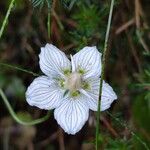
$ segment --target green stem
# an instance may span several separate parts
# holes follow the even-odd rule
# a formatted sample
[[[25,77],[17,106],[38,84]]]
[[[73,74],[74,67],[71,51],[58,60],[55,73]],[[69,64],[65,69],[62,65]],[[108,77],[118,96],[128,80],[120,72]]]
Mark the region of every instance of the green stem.
[[[48,10],[48,17],[47,24],[48,36],[49,40],[50,38],[50,31],[51,33],[50,28],[51,28],[50,25],[50,10]]]
[[[47,27],[48,37],[50,40],[51,28],[51,13],[50,15],[51,11],[50,4],[47,0],[48,10],[48,14],[47,18],[48,16],[47,21]]]
[[[6,14],[3,22],[0,30],[0,40],[3,34],[3,32],[7,23],[8,19],[8,18],[13,7],[15,2],[15,0],[11,0],[11,4],[10,2],[9,7]]]
[[[45,121],[49,118],[50,114],[50,112],[47,113],[47,115],[41,118],[28,122],[23,121],[18,118],[17,115],[12,108],[9,102],[8,101],[8,100],[1,88],[0,89],[0,94],[9,112],[13,119],[18,123],[24,125],[35,125],[41,123]]]
[[[38,76],[36,77],[40,76],[40,75],[31,71],[21,68],[20,67],[11,65],[6,63],[1,63],[0,61],[0,65],[14,69],[24,72],[31,74],[34,76]]]
[[[110,9],[108,21],[106,33],[104,47],[103,55],[102,64],[102,70],[100,82],[99,94],[98,103],[97,113],[96,118],[97,118],[96,127],[96,135],[95,139],[96,141],[95,145],[95,149],[98,150],[99,144],[98,136],[99,138],[100,121],[99,123],[100,116],[101,100],[102,89],[102,85],[104,77],[105,62],[107,50],[109,35],[110,31],[110,27],[111,23],[113,10],[114,5],[114,1],[116,0],[111,0],[111,4]]]
[[[54,17],[55,17],[56,20],[59,27],[63,32],[64,28],[64,27],[60,19],[56,13],[54,9],[52,12]]]

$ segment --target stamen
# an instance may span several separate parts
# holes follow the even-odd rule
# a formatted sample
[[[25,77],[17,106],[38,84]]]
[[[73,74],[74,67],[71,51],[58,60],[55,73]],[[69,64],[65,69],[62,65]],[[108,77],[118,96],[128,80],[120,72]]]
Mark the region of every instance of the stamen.
[[[80,95],[80,92],[78,90],[76,91],[71,92],[71,96],[74,97],[76,97]]]
[[[90,89],[90,85],[86,82],[84,82],[86,81],[82,82],[82,88],[86,90],[89,89]]]
[[[65,86],[65,80],[63,79],[59,79],[58,83],[61,88],[64,88]]]
[[[65,73],[63,74],[67,76],[70,75],[71,72],[70,69],[65,69],[63,72]]]
[[[82,69],[78,69],[80,70],[78,72],[82,75],[86,72]]]
[[[73,72],[75,72],[76,68],[74,60],[72,55],[70,55],[71,59],[72,71]]]

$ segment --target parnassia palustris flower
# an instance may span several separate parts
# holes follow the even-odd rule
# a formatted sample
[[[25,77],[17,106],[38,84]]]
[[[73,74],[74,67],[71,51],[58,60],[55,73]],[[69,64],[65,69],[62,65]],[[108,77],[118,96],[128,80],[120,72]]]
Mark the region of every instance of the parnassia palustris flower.
[[[39,108],[47,110],[54,109],[54,116],[60,126],[69,134],[74,134],[78,132],[83,126],[88,119],[89,115],[89,110],[97,111],[98,100],[101,70],[101,54],[96,47],[85,47],[73,56],[71,56],[71,61],[67,58],[65,54],[57,48],[51,44],[46,44],[46,46],[41,48],[41,52],[39,56],[40,60],[39,62],[41,70],[45,75],[36,78],[27,89],[26,96],[27,101],[31,106],[35,106]],[[101,107],[101,112],[109,108],[111,104],[117,97],[111,86],[103,80],[102,92]]]

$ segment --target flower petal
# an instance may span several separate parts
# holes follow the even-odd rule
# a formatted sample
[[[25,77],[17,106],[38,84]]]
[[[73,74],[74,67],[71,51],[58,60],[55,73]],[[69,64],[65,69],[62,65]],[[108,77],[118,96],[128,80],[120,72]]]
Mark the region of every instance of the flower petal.
[[[38,107],[42,109],[47,109],[45,110],[53,109],[57,107],[61,104],[61,100],[63,97],[63,92],[59,89],[57,84],[52,80],[48,77],[44,76],[41,76],[35,79],[34,80],[28,88],[26,94],[26,98],[28,103],[32,106],[34,106]]]
[[[115,93],[110,85],[104,81],[103,83],[102,94],[101,107],[101,111],[103,111],[107,109],[111,106],[112,102],[117,99],[117,97],[116,93]]]
[[[100,77],[101,71],[101,52],[100,54],[96,47],[97,46],[92,47],[84,47],[83,49],[73,56],[73,58],[76,68],[77,72],[80,69],[84,70],[85,74],[83,76],[84,80],[85,79],[95,76],[93,77]]]
[[[94,111],[97,111],[98,102],[99,92],[100,79],[95,79],[97,80],[92,80],[90,81],[91,85],[90,90],[81,90],[82,93],[88,97],[87,101],[90,109]],[[104,81],[103,82],[102,92],[101,103],[101,111],[103,111],[107,109],[111,106],[112,102],[117,99],[117,96],[110,85]]]
[[[60,126],[64,129],[64,131],[68,133],[69,134],[74,134],[78,132],[83,126],[87,120],[89,115],[89,107],[87,105],[86,100],[84,95],[81,96],[81,97],[77,99],[71,98],[68,97],[64,99],[61,105],[55,109],[54,114],[55,118]]]
[[[63,72],[65,69],[69,69],[71,68],[71,64],[69,60],[66,56],[64,52],[61,51],[57,48],[51,44],[46,44],[46,46],[41,48],[41,52],[39,56],[40,60],[40,67],[44,74],[47,74],[45,75],[52,77],[50,76],[55,77],[64,77]]]

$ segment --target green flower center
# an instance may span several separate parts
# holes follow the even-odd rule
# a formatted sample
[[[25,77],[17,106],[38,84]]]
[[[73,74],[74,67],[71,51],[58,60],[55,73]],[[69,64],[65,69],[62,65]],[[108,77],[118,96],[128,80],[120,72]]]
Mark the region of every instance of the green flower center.
[[[80,91],[78,90],[82,89],[86,90],[90,88],[90,86],[88,82],[84,81],[83,82],[82,75],[84,74],[84,70],[80,69],[79,68],[78,72],[74,72],[70,73],[72,72],[68,69],[64,70],[65,79],[59,79],[59,86],[64,89],[65,89],[65,94],[63,95],[66,95],[69,91],[70,96],[72,97],[76,97],[80,95]]]

